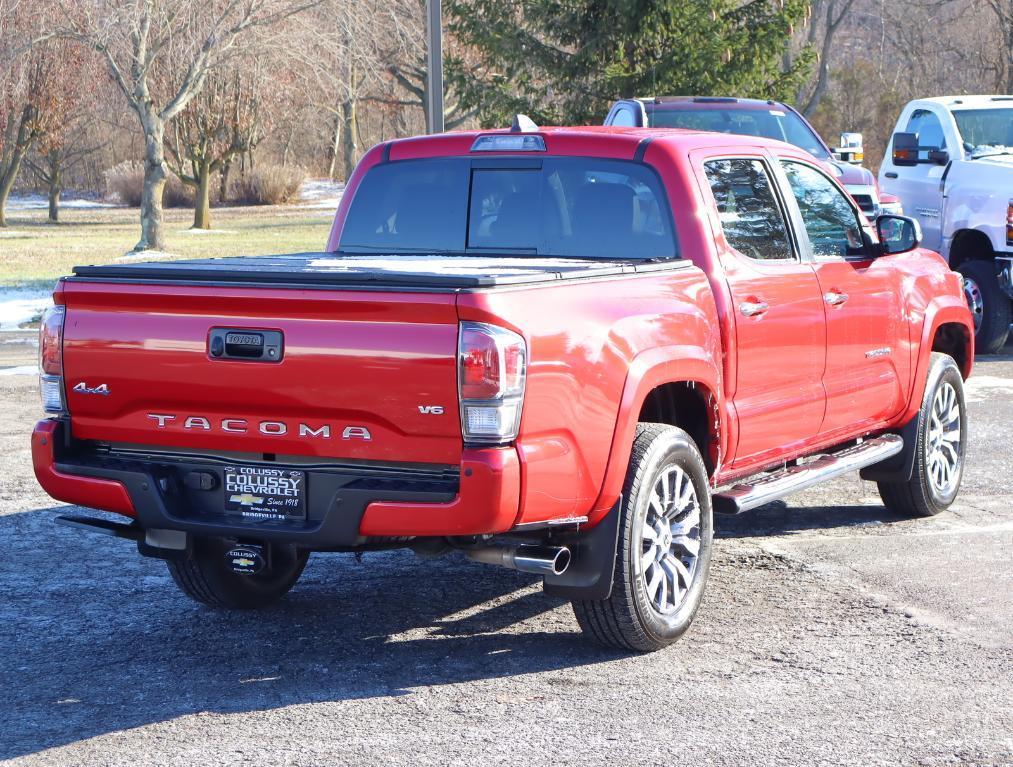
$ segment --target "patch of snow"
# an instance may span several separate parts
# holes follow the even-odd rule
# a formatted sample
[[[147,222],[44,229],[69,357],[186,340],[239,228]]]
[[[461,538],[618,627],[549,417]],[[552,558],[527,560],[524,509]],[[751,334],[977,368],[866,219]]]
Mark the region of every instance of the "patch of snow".
[[[189,228],[181,231],[184,234],[203,235],[226,234],[238,234],[237,230],[207,229],[199,229]]]
[[[965,397],[968,402],[980,402],[1000,394],[1013,395],[1013,379],[984,375],[974,375],[964,384],[965,392]]]
[[[300,198],[302,207],[327,210],[336,210],[340,203],[345,187],[344,182],[338,182],[327,179],[307,179],[300,188]]]
[[[19,211],[48,209],[48,198],[40,194],[28,194],[26,195],[13,195],[8,199],[7,211]],[[99,200],[86,198],[64,197],[59,204],[61,208],[89,209],[123,207],[118,204],[103,202]]]
[[[5,368],[0,368],[0,376],[31,375],[37,375],[39,370],[36,365],[27,365]]]
[[[0,288],[0,331],[18,331],[20,325],[34,320],[52,303],[50,291],[35,289]]]

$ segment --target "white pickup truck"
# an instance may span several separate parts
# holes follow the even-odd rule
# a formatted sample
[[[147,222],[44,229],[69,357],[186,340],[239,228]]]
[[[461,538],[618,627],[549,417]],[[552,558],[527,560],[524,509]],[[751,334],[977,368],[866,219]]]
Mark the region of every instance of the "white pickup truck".
[[[1013,96],[980,95],[929,98],[912,101],[903,108],[879,171],[879,185],[884,192],[898,196],[906,214],[917,219],[922,227],[924,246],[938,251],[965,278],[965,292],[974,317],[977,350],[986,353],[998,352],[1005,345],[1013,313],[1013,107]]]

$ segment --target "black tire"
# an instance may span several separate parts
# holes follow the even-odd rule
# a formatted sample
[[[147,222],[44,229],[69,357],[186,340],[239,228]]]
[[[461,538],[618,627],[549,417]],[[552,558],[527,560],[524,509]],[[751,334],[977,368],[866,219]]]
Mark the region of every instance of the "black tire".
[[[168,569],[176,585],[190,598],[209,607],[224,609],[255,609],[267,607],[277,602],[292,588],[300,576],[308,559],[308,553],[291,546],[274,546],[270,553],[268,566],[257,575],[243,575],[233,572],[226,562],[226,553],[235,543],[219,538],[195,538],[185,557],[177,560],[167,560]]]
[[[613,588],[609,599],[573,601],[574,614],[583,632],[606,646],[642,652],[657,651],[677,640],[689,627],[699,607],[706,582],[712,552],[713,524],[707,472],[697,446],[683,430],[663,424],[647,423],[638,425],[623,493]],[[646,572],[656,566],[659,572],[671,573],[652,562],[645,569],[641,562],[656,548],[644,549],[644,532],[649,512],[657,517],[650,496],[663,474],[671,472],[671,467],[679,467],[691,484],[695,495],[699,522],[696,528],[699,546],[688,587],[670,612],[664,613],[657,608],[649,591]],[[664,600],[667,586],[662,584],[654,593]],[[689,521],[688,510],[684,515],[676,514],[671,524],[681,517]],[[667,539],[670,552],[673,539]]]
[[[879,493],[886,507],[905,516],[934,516],[947,509],[955,499],[961,483],[966,452],[967,422],[962,376],[956,362],[948,355],[932,352],[926,388],[919,414],[912,477],[906,482],[878,482]],[[955,406],[959,415],[959,441],[955,448],[957,459],[951,482],[941,486],[933,469],[932,459],[936,444],[942,443],[932,422],[932,411],[944,387],[950,387],[955,396]]]
[[[1006,343],[1013,314],[1013,304],[1000,287],[994,261],[972,260],[961,264],[958,270],[965,278],[965,294],[975,320],[975,348],[978,353],[987,354],[999,353]]]

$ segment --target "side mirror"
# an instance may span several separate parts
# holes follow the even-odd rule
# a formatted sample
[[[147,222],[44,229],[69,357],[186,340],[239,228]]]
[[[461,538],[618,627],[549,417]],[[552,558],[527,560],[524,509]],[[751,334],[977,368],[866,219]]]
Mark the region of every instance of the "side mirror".
[[[892,145],[892,160],[894,165],[903,166],[914,166],[918,164],[918,134],[912,133],[899,132],[893,134]]]
[[[854,132],[845,132],[840,135],[840,144],[838,149],[834,153],[837,158],[842,161],[854,164],[861,164],[864,158],[863,134]]]
[[[940,165],[946,165],[949,161],[949,155],[947,151],[942,149],[930,149],[927,153],[928,162]]]
[[[919,223],[913,218],[897,215],[885,214],[879,216],[876,220],[876,229],[880,244],[880,250],[882,255],[898,254],[908,252],[918,247],[922,239],[922,235]]]

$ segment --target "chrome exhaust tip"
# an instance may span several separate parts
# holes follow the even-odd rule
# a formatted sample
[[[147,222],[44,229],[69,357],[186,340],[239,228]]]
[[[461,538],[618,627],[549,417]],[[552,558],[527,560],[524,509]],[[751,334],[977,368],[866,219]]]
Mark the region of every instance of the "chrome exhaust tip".
[[[511,546],[492,546],[468,549],[463,553],[473,561],[501,566],[523,572],[539,575],[561,575],[569,567],[572,557],[570,549],[564,546],[555,546],[523,544]]]

